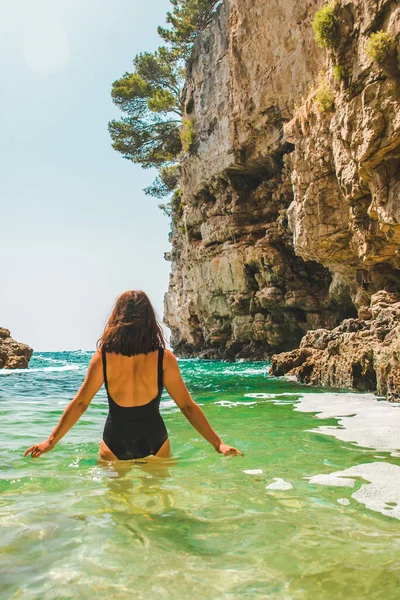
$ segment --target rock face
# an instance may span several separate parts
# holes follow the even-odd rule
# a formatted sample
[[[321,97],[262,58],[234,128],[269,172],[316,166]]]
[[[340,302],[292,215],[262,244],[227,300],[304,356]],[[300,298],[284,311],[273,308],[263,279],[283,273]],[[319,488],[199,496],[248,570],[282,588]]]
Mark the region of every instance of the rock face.
[[[372,296],[381,289],[400,293],[400,212],[399,191],[400,128],[398,62],[394,53],[383,65],[368,57],[366,48],[370,33],[383,29],[398,37],[400,12],[394,1],[338,0],[335,7],[339,25],[337,46],[327,54],[316,45],[311,24],[316,11],[324,4],[321,0],[266,2],[262,0],[224,0],[209,28],[199,36],[188,68],[185,96],[186,110],[195,127],[195,141],[191,151],[182,157],[181,178],[182,202],[173,213],[170,286],[165,301],[165,320],[172,331],[172,345],[180,356],[265,358],[297,347],[302,337],[316,329],[330,330],[357,317],[358,311],[367,310]],[[323,112],[317,102],[321,77],[332,98],[332,108]],[[341,82],[333,76],[341,66]]]
[[[12,338],[8,329],[0,328],[0,368],[6,368],[10,369],[19,368],[27,368],[30,359],[34,351],[28,346],[18,342]]]
[[[306,384],[351,388],[362,391],[376,391],[380,395],[386,395],[389,401],[400,401],[400,296],[381,291],[372,296],[369,310],[363,307],[358,318],[345,319],[339,326],[332,330],[320,329],[308,332],[303,338],[298,349],[273,356],[270,374],[278,376],[287,374]]]
[[[370,33],[382,28],[392,34],[393,39],[398,38],[400,27],[400,10],[394,2],[360,0],[349,2],[343,0],[339,3],[338,16],[340,20],[339,43],[327,65],[326,82],[330,82],[335,109],[320,113],[311,96],[297,112],[291,122],[285,125],[285,137],[295,146],[291,156],[294,199],[287,212],[296,254],[307,260],[314,260],[326,266],[334,276],[336,282],[349,288],[353,303],[357,308],[369,303],[372,294],[381,289],[399,289],[400,279],[400,110],[399,63],[395,56],[389,56],[383,65],[371,60],[365,50]],[[331,83],[333,65],[340,65],[346,70],[342,82]]]

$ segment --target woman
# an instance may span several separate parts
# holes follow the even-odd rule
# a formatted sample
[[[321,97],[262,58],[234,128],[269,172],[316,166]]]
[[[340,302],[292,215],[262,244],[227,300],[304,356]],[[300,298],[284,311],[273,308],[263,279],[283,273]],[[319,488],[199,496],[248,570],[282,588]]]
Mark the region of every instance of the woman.
[[[24,454],[35,458],[53,449],[60,440],[73,426],[86,410],[104,382],[109,404],[109,411],[100,445],[100,458],[107,461],[128,460],[152,455],[163,458],[171,456],[170,444],[164,422],[159,411],[160,400],[163,386],[195,429],[220,453],[227,455],[243,455],[239,450],[224,443],[212,428],[201,409],[191,397],[182,379],[178,363],[173,353],[166,349],[161,327],[157,323],[154,310],[147,296],[143,291],[126,291],[117,300],[102,336],[97,343],[97,349],[90,362],[85,380],[76,396],[66,408],[59,422],[47,440],[29,447]]]

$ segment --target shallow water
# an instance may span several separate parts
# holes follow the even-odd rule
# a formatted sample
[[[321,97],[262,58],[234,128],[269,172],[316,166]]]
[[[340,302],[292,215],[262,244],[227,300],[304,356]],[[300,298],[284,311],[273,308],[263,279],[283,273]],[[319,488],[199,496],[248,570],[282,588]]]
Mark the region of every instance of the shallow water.
[[[312,599],[398,599],[400,574],[400,407],[368,395],[311,388],[267,375],[268,363],[226,363],[210,361],[183,360],[180,365],[189,388],[222,438],[245,452],[245,457],[225,458],[217,454],[188,423],[165,393],[161,408],[170,436],[176,462],[162,466],[156,461],[118,470],[97,460],[98,446],[108,408],[103,388],[75,428],[48,454],[35,461],[21,456],[30,444],[46,438],[82,381],[91,352],[35,353],[28,371],[14,372],[0,371],[1,451],[1,597],[13,599],[107,598],[118,599],[237,599],[241,598]]]

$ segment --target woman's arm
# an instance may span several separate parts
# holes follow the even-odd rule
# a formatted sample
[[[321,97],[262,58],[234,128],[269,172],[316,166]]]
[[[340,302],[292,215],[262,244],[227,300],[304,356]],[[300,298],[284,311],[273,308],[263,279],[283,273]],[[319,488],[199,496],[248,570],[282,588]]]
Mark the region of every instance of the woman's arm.
[[[171,351],[165,349],[164,358],[164,384],[168,393],[194,428],[214,447],[216,451],[225,455],[243,455],[240,451],[235,448],[224,443],[213,429],[207,419],[203,411],[192,398],[182,378],[177,359]]]
[[[79,419],[86,410],[94,397],[99,390],[104,380],[103,376],[101,355],[100,351],[96,351],[89,364],[88,370],[84,381],[75,398],[69,403],[55,428],[48,439],[27,449],[23,456],[30,455],[35,458],[53,449],[58,442],[73,426]]]

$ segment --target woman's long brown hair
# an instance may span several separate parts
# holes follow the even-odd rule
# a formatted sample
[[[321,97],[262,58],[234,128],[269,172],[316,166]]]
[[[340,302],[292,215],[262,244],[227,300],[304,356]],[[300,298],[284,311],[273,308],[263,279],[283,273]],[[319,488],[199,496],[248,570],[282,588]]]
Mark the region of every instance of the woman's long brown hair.
[[[161,327],[157,321],[154,309],[148,297],[142,290],[132,290],[124,293],[118,298],[106,325],[103,333],[97,343],[97,347],[102,347],[105,351],[130,356],[140,354],[146,354],[161,347],[165,348],[165,342]]]

